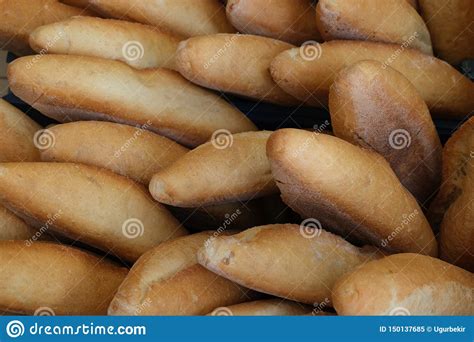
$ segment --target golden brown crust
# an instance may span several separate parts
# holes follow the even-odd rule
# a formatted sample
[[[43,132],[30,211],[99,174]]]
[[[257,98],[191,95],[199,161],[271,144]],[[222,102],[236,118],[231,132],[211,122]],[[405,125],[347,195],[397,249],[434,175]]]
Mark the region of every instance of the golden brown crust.
[[[290,44],[270,38],[249,35],[229,34],[218,34],[216,35],[194,37],[180,43],[176,57],[177,68],[181,74],[189,80],[202,86],[220,91],[232,93],[253,99],[266,101],[284,105],[294,105],[300,102],[280,89],[273,80],[269,72],[269,66],[274,57],[293,46]]]
[[[270,67],[271,73],[277,84],[284,90],[300,100],[316,106],[326,106],[330,87],[339,71],[357,62],[364,60],[376,60],[399,71],[413,84],[427,104],[432,114],[440,117],[455,118],[463,118],[474,109],[474,84],[470,80],[448,64],[440,60],[413,49],[407,49],[400,45],[358,41],[331,41],[321,44],[315,58],[309,58],[304,49],[293,49],[283,52],[275,58]]]
[[[268,160],[265,153],[266,142],[271,133],[267,131],[250,132],[231,135],[223,134],[191,151],[167,168],[159,172],[153,177],[149,187],[150,192],[158,202],[180,207],[197,207],[237,201],[241,201],[276,193],[278,191],[272,177]]]
[[[5,163],[0,166],[0,201],[9,209],[27,218],[27,222],[36,222],[36,226],[42,226],[45,222],[49,222],[48,227],[52,230],[73,239],[78,240],[129,261],[133,261],[146,251],[164,240],[184,235],[188,233],[165,208],[154,202],[144,189],[132,181],[107,170],[81,164],[63,163]]]
[[[51,143],[41,151],[41,159],[45,161],[81,163],[105,168],[132,179],[147,186],[155,173],[171,164],[188,152],[188,149],[166,138],[142,129],[110,122],[83,121],[51,126],[44,134],[51,136]]]
[[[335,309],[339,315],[474,315],[474,274],[435,258],[416,254],[407,253],[394,255],[364,264],[353,272],[339,279],[333,290],[333,300]]]
[[[194,85],[183,78],[176,72],[162,68],[137,70],[121,62],[92,57],[64,55],[26,56],[16,60],[8,66],[8,76],[11,89],[19,97],[44,113],[62,122],[74,120],[104,120],[144,126],[151,130],[187,145],[196,146],[208,140],[217,129],[226,129],[233,133],[257,129],[246,116],[217,95]]]
[[[310,306],[295,302],[279,299],[268,299],[264,300],[260,300],[236,304],[231,306],[215,308],[209,315],[216,316],[298,316],[307,314],[313,310]]]
[[[442,147],[427,106],[414,87],[403,75],[390,67],[384,67],[381,63],[374,61],[361,61],[341,71],[330,89],[329,96],[329,107],[331,115],[331,123],[336,136],[359,146],[373,150],[381,154],[389,163],[403,185],[422,203],[431,198],[437,190],[440,183]]]
[[[382,2],[375,0],[358,0],[356,3],[344,0],[319,0],[316,9],[316,21],[319,29],[325,41],[341,39],[362,40],[367,40],[385,43],[405,44],[409,47],[417,49],[427,54],[433,54],[429,32],[422,18],[408,1],[386,0]]]
[[[37,310],[42,308],[58,315],[105,315],[108,305],[128,270],[91,254],[69,247],[50,243],[36,242],[27,247],[23,241],[0,241],[0,271],[2,275],[0,279],[0,310],[15,313],[31,315]]]
[[[363,250],[352,245],[340,237],[323,230],[310,229],[290,224],[272,225],[256,227],[233,236],[220,236],[210,240],[198,253],[199,263],[210,270],[241,285],[258,291],[301,302],[311,304],[330,300],[330,290],[335,281],[342,275],[362,263],[380,256],[374,249]]]
[[[273,175],[282,194],[283,201],[304,218],[318,219],[328,229],[357,242],[370,243],[392,252],[414,252],[437,256],[437,245],[433,232],[416,200],[401,184],[385,159],[381,156],[332,136],[293,129],[283,129],[272,134],[267,143],[267,154],[269,158]]]

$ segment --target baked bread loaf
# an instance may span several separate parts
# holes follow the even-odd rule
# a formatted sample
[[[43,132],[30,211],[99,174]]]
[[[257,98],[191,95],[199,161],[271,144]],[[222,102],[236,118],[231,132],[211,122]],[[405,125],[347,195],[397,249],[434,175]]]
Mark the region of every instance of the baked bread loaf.
[[[272,173],[279,188],[284,202],[303,217],[319,220],[323,227],[357,243],[369,243],[391,252],[413,252],[437,256],[437,245],[433,232],[416,200],[401,184],[385,159],[376,153],[366,150],[333,136],[294,129],[283,129],[271,134],[267,144],[267,154],[270,161]]]
[[[26,248],[24,241],[0,241],[0,271],[2,275],[0,279],[0,310],[14,314],[21,314],[32,315],[39,310],[49,311],[50,315],[105,315],[109,304],[118,287],[127,274],[127,269],[116,265],[104,259],[74,248],[51,243],[37,242]]]
[[[137,23],[133,23],[121,20],[103,19],[95,17],[74,17],[69,19],[39,27],[32,32],[29,39],[30,46],[38,53],[59,54],[64,54],[99,57],[121,61],[139,69],[162,67],[174,69],[174,57],[180,37],[159,30],[154,27]]]
[[[301,226],[290,224],[269,225],[252,228],[231,236],[219,236],[212,239],[198,252],[199,263],[210,270],[243,286],[262,292],[308,304],[326,302],[330,300],[332,286],[341,275],[352,270],[356,266],[373,259],[380,257],[379,253],[373,248],[361,249],[353,246],[342,238],[318,228]]]
[[[73,6],[83,8],[85,8],[89,7],[89,0],[58,0],[62,3]]]
[[[142,254],[162,241],[184,235],[188,233],[165,208],[154,202],[144,189],[128,179],[106,170],[80,164],[64,163],[5,163],[0,166],[0,200],[2,204],[24,218],[32,227],[39,227],[52,218],[51,230],[72,239],[80,241],[117,256],[125,261],[135,261]]]
[[[37,139],[38,135],[37,133],[42,128],[26,115],[15,107],[2,99],[0,99],[0,162],[19,161],[37,161],[41,158],[37,146],[41,148],[41,141]]]
[[[159,0],[148,1],[138,0],[88,0],[93,9],[107,16],[122,19],[140,22],[158,27],[186,37],[202,35],[207,35],[222,32],[235,32],[235,30],[228,22],[225,14],[225,10],[219,0]]]
[[[194,85],[173,71],[162,68],[155,69],[137,70],[121,62],[92,57],[59,55],[45,55],[40,58],[33,56],[24,57],[16,60],[8,66],[8,77],[11,89],[16,95],[46,115],[61,122],[87,120],[113,121],[141,126],[189,146],[196,146],[210,139],[215,130],[226,129],[233,133],[257,129],[246,116],[215,94]]]
[[[73,16],[82,15],[91,15],[92,13],[86,10],[66,5],[61,3],[56,0],[2,0],[0,3],[0,14],[2,19],[0,23],[0,44],[3,50],[7,50],[19,55],[27,55],[33,52],[29,45],[29,34],[37,27],[54,22],[63,20]]]
[[[79,121],[50,127],[44,134],[51,137],[52,143],[41,150],[41,157],[42,161],[81,163],[105,168],[132,179],[147,186],[155,173],[171,164],[188,152],[188,149],[167,138],[158,135],[146,130],[116,123],[92,121]]]
[[[231,135],[225,133],[218,135],[213,139],[189,152],[170,166],[162,170],[153,176],[149,188],[150,192],[158,202],[179,207],[197,207],[247,200],[279,192],[272,177],[268,160],[265,153],[265,147],[271,132],[262,131],[260,132],[250,132]]]
[[[403,185],[407,188],[420,203],[424,203],[434,195],[440,185],[442,147],[437,132],[430,115],[428,108],[414,86],[400,73],[390,67],[383,68],[381,63],[374,61],[361,61],[341,71],[330,88],[329,97],[329,107],[331,115],[331,123],[336,136],[359,146],[373,150],[385,157]]]
[[[358,41],[330,41],[319,45],[319,51],[316,58],[309,58],[304,55],[304,50],[294,49],[283,52],[275,58],[271,65],[271,73],[274,79],[282,89],[300,100],[316,106],[323,106],[327,104],[329,90],[338,72],[346,67],[363,60],[376,60],[399,71],[413,84],[427,104],[432,114],[438,117],[455,118],[463,118],[474,109],[474,84],[470,80],[448,64],[440,60],[413,49],[402,49],[400,45]]]
[[[339,279],[333,289],[333,299],[334,307],[339,315],[464,315],[468,316],[474,314],[474,274],[435,258],[418,254],[405,253],[390,256],[364,264],[353,272]]]
[[[36,232],[33,228],[29,227],[23,220],[16,216],[11,212],[4,207],[0,205],[0,241],[5,240],[26,240],[31,239],[35,236]]]
[[[194,37],[180,43],[176,56],[176,67],[183,76],[189,80],[202,86],[224,92],[228,92],[257,100],[261,100],[284,105],[292,105],[299,104],[297,100],[279,88],[272,79],[269,70],[269,66],[274,57],[286,50],[290,49],[293,45],[274,39],[252,35],[222,34]]]
[[[474,2],[471,0],[419,0],[419,4],[421,12],[431,34],[431,38],[436,55],[440,58],[454,65],[459,64],[463,59],[474,59],[474,33],[471,26],[474,16]]]
[[[316,18],[317,26],[325,41],[341,39],[364,40],[397,44],[404,47],[417,49],[427,54],[433,54],[429,31],[425,23],[416,10],[407,1],[395,0],[386,0],[382,2],[375,0],[360,0],[356,1],[338,0],[319,0],[316,9]]]
[[[226,307],[220,307],[213,310],[209,315],[216,316],[298,316],[307,314],[312,311],[312,308],[306,305],[295,302],[279,299],[267,299],[265,300],[260,300],[242,303]]]
[[[259,35],[281,40],[293,44],[298,45],[310,40],[321,40],[321,36],[317,28],[314,18],[314,8],[309,1],[305,0],[228,0],[226,7],[227,17],[232,25],[241,33]]]
[[[206,243],[211,236],[211,232],[203,232],[163,243],[146,253],[136,262],[112,301],[108,311],[109,315],[202,315],[207,313],[217,306],[235,304],[252,298],[251,291],[240,286],[209,271],[197,263],[196,256],[197,250]]]

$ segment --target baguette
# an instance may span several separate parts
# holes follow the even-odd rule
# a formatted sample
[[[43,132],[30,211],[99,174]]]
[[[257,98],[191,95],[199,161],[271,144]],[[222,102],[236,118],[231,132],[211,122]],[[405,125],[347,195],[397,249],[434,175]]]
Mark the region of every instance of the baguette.
[[[220,4],[218,0],[153,0],[149,1],[137,0],[89,0],[90,5],[98,12],[111,17],[139,22],[155,26],[159,28],[164,29],[186,37],[212,34],[222,32],[235,32],[235,30],[228,22],[225,13],[224,7]]]
[[[210,240],[198,253],[199,263],[210,270],[243,286],[262,292],[308,304],[326,302],[330,300],[330,290],[335,281],[343,274],[350,271],[356,266],[380,256],[375,249],[361,249],[353,246],[342,238],[320,229],[316,229],[290,224],[272,225],[255,227],[233,236],[220,236]]]
[[[194,207],[205,206],[238,201],[243,201],[275,193],[279,190],[272,179],[269,162],[265,154],[265,145],[271,132],[264,131],[260,132],[251,132],[232,135],[223,134],[191,151],[167,168],[154,175],[149,187],[150,192],[158,202],[179,207]]]
[[[19,55],[27,55],[33,52],[29,45],[29,34],[36,28],[43,25],[80,15],[93,15],[89,11],[70,6],[60,3],[56,0],[2,0],[0,3],[0,13],[2,19],[0,23],[0,45],[3,50],[7,50]]]
[[[429,31],[422,18],[409,2],[402,0],[385,0],[382,4],[377,0],[359,0],[355,2],[340,0],[319,0],[316,9],[316,18],[317,26],[325,41],[341,39],[365,40],[402,45],[419,50],[424,53],[431,55],[433,54]]]
[[[437,244],[433,233],[421,209],[411,194],[403,187],[390,167],[383,157],[371,151],[366,150],[333,136],[294,129],[284,129],[271,134],[267,144],[267,154],[269,158],[273,175],[282,194],[283,201],[303,217],[319,220],[323,226],[358,243],[369,243],[391,252],[414,252],[437,256]]]
[[[36,161],[40,160],[40,154],[38,148],[34,145],[40,143],[37,139],[37,133],[42,128],[26,115],[15,107],[2,99],[0,99],[0,144],[2,147],[0,151],[0,162],[19,161]]]
[[[440,58],[454,65],[459,64],[463,59],[474,59],[474,32],[472,28],[472,24],[474,16],[474,2],[471,0],[419,0],[421,14],[425,21],[431,34],[431,38],[436,55]]]
[[[407,253],[394,255],[364,264],[353,272],[339,279],[334,287],[332,296],[335,309],[339,315],[474,315],[474,274],[435,258],[418,254]]]
[[[37,242],[28,247],[21,241],[0,241],[0,271],[2,275],[0,279],[0,311],[18,314],[32,315],[40,310],[49,311],[49,315],[104,315],[111,300],[118,287],[127,274],[127,269],[118,266],[106,260],[74,248],[50,243]]]
[[[10,64],[8,70],[8,78],[12,91],[23,100],[46,115],[61,122],[87,120],[113,121],[135,125],[146,125],[147,129],[166,136],[186,145],[195,146],[208,141],[216,130],[226,129],[233,133],[242,131],[255,130],[255,126],[239,111],[215,94],[189,83],[176,72],[162,68],[155,69],[137,70],[121,62],[92,57],[56,55],[45,55],[40,58],[36,56],[23,57]]]
[[[368,59],[378,61],[399,71],[413,84],[427,104],[432,114],[439,117],[456,118],[463,118],[474,109],[474,85],[470,80],[446,63],[442,61],[413,49],[407,49],[398,45],[356,41],[331,41],[319,45],[319,58],[311,59],[298,49],[294,49],[283,52],[275,58],[270,67],[273,78],[282,89],[304,102],[317,106],[326,106],[328,97],[329,89],[339,71],[357,62]]]
[[[66,237],[83,242],[127,261],[134,261],[147,250],[165,240],[185,235],[186,231],[179,223],[165,208],[154,202],[144,189],[133,182],[110,171],[80,164],[64,163],[5,163],[0,166],[0,200],[4,206],[21,216],[34,227],[38,227],[51,220],[50,229]]]
[[[64,54],[100,57],[124,62],[138,69],[163,67],[174,69],[174,57],[180,38],[165,32],[161,32],[152,26],[118,20],[89,17],[74,17],[66,20],[39,27],[31,33],[29,40],[30,45],[37,53]]]
[[[384,156],[402,183],[420,203],[424,203],[433,196],[440,184],[442,146],[427,106],[414,87],[403,75],[390,67],[383,68],[381,63],[374,61],[362,61],[351,66],[340,72],[330,89],[329,96],[329,106],[333,130],[336,136],[361,147],[372,149]]]
[[[28,226],[24,221],[2,206],[0,206],[0,241],[9,240],[27,240],[32,238],[36,235],[36,230]]]
[[[44,133],[51,137],[52,143],[41,150],[41,160],[48,162],[69,162],[80,163],[105,168],[132,179],[147,186],[155,173],[168,166],[187,153],[188,149],[166,138],[142,129],[110,122],[83,121],[52,126]]]
[[[292,44],[299,45],[309,40],[316,40],[321,41],[321,36],[317,28],[314,18],[314,9],[309,1],[305,0],[228,0],[226,7],[227,17],[232,25],[241,33],[259,35],[281,40]]]
[[[203,232],[160,244],[145,254],[136,262],[112,301],[108,310],[109,315],[204,315],[217,306],[235,304],[249,299],[252,294],[246,289],[205,269],[197,263],[196,252],[211,236],[211,232]]]
[[[284,105],[295,105],[299,102],[279,88],[272,79],[269,70],[269,66],[274,57],[283,51],[290,49],[292,45],[274,39],[250,35],[218,34],[208,36],[194,37],[180,43],[176,56],[176,66],[180,73],[189,80],[202,86],[223,92],[227,92],[257,100],[261,100]]]
[[[226,307],[220,307],[213,310],[209,315],[216,316],[298,316],[307,314],[312,311],[312,307],[295,302],[279,299],[268,299],[264,300],[260,300],[242,303]]]

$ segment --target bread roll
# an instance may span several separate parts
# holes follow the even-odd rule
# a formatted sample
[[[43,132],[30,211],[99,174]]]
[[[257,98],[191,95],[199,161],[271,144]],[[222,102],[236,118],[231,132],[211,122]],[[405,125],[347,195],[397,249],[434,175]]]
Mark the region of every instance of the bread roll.
[[[314,18],[314,10],[309,0],[228,0],[226,7],[227,17],[233,26],[241,33],[259,35],[286,41],[292,44],[299,45],[309,40],[316,40],[320,41],[321,37],[316,25]]]
[[[18,59],[9,65],[8,76],[11,89],[19,97],[43,113],[61,122],[84,120],[104,120],[139,125],[187,145],[196,146],[210,139],[215,130],[226,129],[232,132],[255,130],[255,126],[239,111],[215,94],[189,83],[176,72],[161,68],[155,69],[137,70],[121,62],[92,57],[56,55],[46,55],[41,57],[31,56]]]
[[[201,315],[207,313],[217,306],[235,304],[250,299],[248,290],[207,270],[197,263],[196,252],[211,236],[211,232],[203,232],[163,243],[146,253],[136,262],[111,303],[108,311],[109,315]]]
[[[16,314],[32,315],[38,310],[44,309],[55,315],[104,315],[111,300],[119,285],[127,274],[127,270],[101,258],[74,248],[50,243],[37,242],[28,247],[21,241],[0,241],[0,271],[2,275],[0,279],[0,310]]]
[[[207,35],[222,32],[235,32],[235,30],[228,22],[226,17],[224,8],[218,0],[152,0],[148,1],[138,0],[88,0],[94,10],[111,17],[135,21],[165,29],[186,37],[202,35]]]
[[[197,207],[251,199],[275,193],[278,191],[271,174],[268,160],[265,154],[266,141],[272,132],[263,131],[261,132],[251,132],[232,135],[223,134],[191,151],[167,168],[154,175],[150,184],[149,189],[154,198],[159,202],[179,207]]]
[[[242,303],[226,307],[220,307],[213,310],[209,315],[216,316],[295,316],[308,314],[312,309],[311,307],[295,302],[278,299],[269,299],[265,300],[260,300]]]
[[[89,0],[60,0],[61,3],[67,4],[73,6],[82,8],[86,8],[89,7]]]
[[[87,164],[109,169],[124,176],[129,177],[138,182],[148,185],[153,175],[160,170],[168,166],[184,155],[188,149],[166,138],[142,129],[116,123],[92,121],[80,121],[50,127],[47,132],[54,140],[50,147],[41,150],[41,157],[43,161],[70,162]]]
[[[120,20],[105,19],[89,17],[75,17],[67,20],[39,27],[31,33],[29,41],[32,48],[39,53],[80,55],[85,56],[93,56],[122,61],[138,69],[162,67],[174,69],[174,57],[180,38],[165,32],[161,32],[154,27],[136,23],[132,23]]]
[[[228,92],[257,100],[261,100],[284,105],[293,105],[299,102],[279,88],[272,79],[269,70],[269,66],[274,57],[285,50],[290,49],[292,45],[274,39],[250,35],[218,34],[191,38],[179,44],[176,59],[176,65],[180,73],[189,80],[202,86],[224,92]]]
[[[2,19],[0,25],[0,44],[3,50],[7,50],[19,55],[31,54],[33,52],[29,45],[28,40],[29,34],[37,27],[54,22],[63,20],[73,16],[82,15],[91,15],[92,13],[88,11],[60,3],[56,0],[2,0],[0,3],[0,13]]]
[[[474,275],[464,270],[435,258],[418,254],[406,253],[391,256],[364,264],[353,272],[339,279],[334,287],[332,296],[335,309],[339,315],[474,315]]]
[[[0,98],[0,146],[2,147],[0,151],[0,162],[19,161],[38,161],[40,158],[40,154],[36,144],[41,148],[41,141],[37,140],[38,135],[37,133],[42,128],[26,115],[15,107]]]
[[[353,246],[342,238],[320,229],[289,224],[282,225],[269,225],[256,227],[231,236],[219,236],[210,240],[198,253],[199,263],[210,270],[243,286],[262,292],[297,301],[311,304],[330,300],[330,290],[335,281],[342,275],[360,264],[380,256],[373,248],[361,249]]]
[[[316,9],[316,18],[317,26],[322,36],[326,41],[338,39],[367,40],[385,43],[392,43],[419,50],[427,54],[433,54],[429,32],[424,21],[415,9],[406,0],[386,0],[381,3],[379,0],[360,0],[356,1],[336,0],[319,0]]]
[[[0,241],[5,240],[25,240],[32,239],[35,235],[36,231],[30,227],[22,220],[11,212],[2,206],[0,206]]]
[[[283,201],[294,210],[305,218],[315,219],[321,222],[324,228],[329,229],[356,242],[368,243],[381,247],[390,252],[414,252],[437,256],[437,245],[434,235],[421,209],[413,197],[401,184],[387,162],[380,155],[353,145],[333,136],[294,129],[282,129],[272,134],[268,141],[267,151],[273,175],[282,195]]]
[[[329,96],[329,106],[333,130],[336,136],[361,147],[372,149],[384,156],[404,186],[422,203],[430,199],[438,188],[440,183],[442,147],[436,130],[427,107],[414,86],[400,73],[390,67],[383,68],[381,63],[374,61],[361,61],[341,71],[330,89]]]
[[[433,57],[412,49],[405,49],[399,45],[357,41],[332,41],[321,44],[315,58],[309,58],[303,50],[294,49],[283,52],[275,58],[271,65],[271,72],[274,79],[281,88],[302,101],[318,106],[326,106],[328,97],[329,88],[340,70],[357,62],[368,59],[378,61],[399,71],[413,84],[427,104],[432,114],[439,117],[454,118],[463,118],[474,109],[474,85],[470,80],[446,63]]]
[[[419,0],[419,4],[421,12],[431,34],[431,38],[436,55],[440,58],[454,65],[459,64],[463,59],[474,59],[474,32],[472,28],[472,24],[474,16],[474,2],[471,0]]]
[[[5,163],[0,166],[0,202],[20,215],[36,226],[40,226],[51,217],[55,219],[50,229],[65,236],[85,243],[129,261],[134,261],[147,250],[165,240],[185,235],[186,231],[180,226],[178,221],[163,207],[153,201],[144,189],[130,180],[106,170],[80,164],[64,163]]]

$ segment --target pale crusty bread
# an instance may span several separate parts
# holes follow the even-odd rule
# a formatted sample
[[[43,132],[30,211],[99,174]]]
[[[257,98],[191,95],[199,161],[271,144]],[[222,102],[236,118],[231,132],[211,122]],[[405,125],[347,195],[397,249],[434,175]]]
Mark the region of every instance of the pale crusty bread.
[[[2,206],[0,206],[0,240],[26,240],[31,239],[37,231],[27,225],[24,221]]]
[[[470,80],[448,64],[440,60],[413,49],[403,49],[400,45],[358,41],[330,41],[319,45],[319,51],[315,58],[308,58],[301,49],[292,49],[284,52],[277,56],[272,63],[270,68],[273,78],[281,88],[302,101],[318,106],[326,106],[328,97],[329,89],[339,71],[357,62],[364,60],[376,60],[399,71],[413,84],[427,104],[432,114],[439,117],[458,118],[463,118],[474,109],[474,85]]]
[[[151,25],[188,37],[202,35],[207,35],[222,32],[235,32],[235,29],[228,22],[225,14],[225,10],[221,3],[217,0],[151,0],[147,1],[139,0],[88,0],[94,10],[111,17],[135,21]]]
[[[283,201],[303,217],[319,220],[324,227],[356,242],[369,243],[392,252],[414,252],[437,256],[437,245],[433,232],[416,200],[401,184],[385,159],[376,153],[353,145],[337,137],[294,129],[283,129],[271,134],[267,144],[267,154],[269,158],[273,175],[282,194]]]
[[[19,161],[36,161],[40,160],[40,154],[38,149],[35,145],[35,135],[41,128],[39,125],[18,109],[2,99],[0,99],[0,162]]]
[[[259,35],[277,39],[298,45],[310,40],[321,41],[321,36],[316,26],[314,9],[309,1],[305,0],[228,0],[226,7],[227,17],[233,26],[241,33]]]
[[[70,6],[60,3],[56,0],[0,0],[0,13],[2,19],[0,23],[0,45],[1,49],[10,51],[18,55],[25,55],[33,52],[29,45],[28,39],[31,32],[37,27],[54,22],[63,20],[73,16],[82,15],[93,15],[90,11]]]
[[[299,104],[297,100],[279,88],[273,80],[269,72],[269,66],[274,57],[280,53],[293,47],[292,45],[278,40],[259,36],[234,34],[218,34],[206,36],[194,37],[180,43],[176,56],[176,67],[183,76],[189,80],[204,87],[235,94],[257,100],[261,100],[284,105],[292,105]]]
[[[307,314],[313,310],[310,306],[290,301],[279,299],[268,299],[264,300],[259,300],[237,304],[230,306],[217,308],[208,315],[217,316],[298,316]]]
[[[262,292],[308,304],[319,303],[330,300],[332,286],[340,276],[362,263],[380,257],[379,253],[373,248],[361,249],[354,246],[340,237],[320,229],[314,229],[291,224],[269,225],[252,228],[231,236],[219,236],[210,240],[198,253],[199,263],[210,270],[243,286]]]
[[[163,243],[146,253],[136,262],[112,301],[108,310],[108,315],[202,315],[207,313],[217,306],[230,305],[251,299],[252,293],[248,290],[209,271],[197,263],[196,255],[197,250],[204,245],[211,236],[211,232],[203,232]]]
[[[147,186],[155,173],[171,164],[188,152],[188,149],[167,138],[158,135],[146,130],[116,123],[92,121],[81,121],[51,126],[45,134],[52,136],[52,143],[41,150],[41,159],[45,161],[82,163],[109,169],[119,174],[130,178]]]
[[[414,196],[421,203],[425,203],[438,190],[441,176],[441,163],[442,148],[438,135],[427,106],[413,85],[400,73],[390,67],[384,68],[381,63],[374,61],[362,61],[351,66],[340,72],[330,89],[329,96],[329,107],[331,115],[331,123],[336,136],[357,145],[374,150],[384,156],[402,183]]]
[[[102,315],[106,314],[108,306],[118,287],[125,277],[128,270],[103,259],[77,249],[52,243],[36,242],[27,248],[23,241],[0,241],[0,271],[2,275],[0,279],[0,310],[13,313],[32,315],[38,310],[47,310],[56,315]]]
[[[0,201],[9,209],[25,218],[27,222],[39,227],[53,216],[54,220],[50,226],[51,230],[74,240],[78,240],[129,261],[134,261],[146,251],[162,241],[184,235],[188,233],[165,208],[154,202],[145,189],[128,179],[106,170],[80,164],[64,163],[5,163],[0,165]]]
[[[339,279],[334,287],[332,296],[335,309],[339,315],[474,315],[474,274],[435,258],[418,254],[405,253],[390,256],[364,264],[353,272]]]
[[[149,187],[150,192],[158,202],[179,207],[196,207],[251,199],[279,192],[272,177],[268,160],[265,153],[265,147],[271,132],[261,131],[219,136],[189,152],[170,166],[154,175]]]
[[[419,0],[421,14],[425,20],[431,34],[431,38],[436,55],[452,64],[456,65],[466,58],[474,59],[474,32],[473,28],[474,8],[474,2],[471,0]]]
[[[419,50],[427,54],[433,54],[429,31],[424,21],[413,6],[404,0],[385,0],[381,2],[377,0],[359,0],[355,2],[343,0],[319,0],[316,9],[316,20],[318,28],[325,41],[338,39],[365,40],[402,45]]]
[[[162,67],[174,69],[174,56],[181,37],[160,31],[154,27],[136,23],[132,23],[120,20],[105,19],[90,17],[74,17],[69,19],[39,27],[30,34],[29,42],[31,47],[38,53],[79,55],[99,57],[121,61],[139,69]]]
[[[87,120],[113,121],[142,126],[187,145],[196,146],[210,139],[213,133],[219,129],[226,129],[233,133],[257,129],[246,116],[217,95],[192,84],[176,72],[164,68],[137,70],[121,62],[93,57],[58,55],[24,56],[10,64],[8,68],[8,78],[12,91],[26,102],[47,115],[61,122]]]

